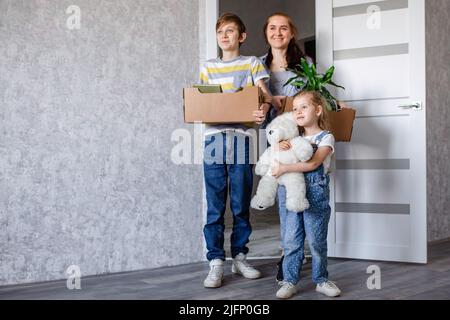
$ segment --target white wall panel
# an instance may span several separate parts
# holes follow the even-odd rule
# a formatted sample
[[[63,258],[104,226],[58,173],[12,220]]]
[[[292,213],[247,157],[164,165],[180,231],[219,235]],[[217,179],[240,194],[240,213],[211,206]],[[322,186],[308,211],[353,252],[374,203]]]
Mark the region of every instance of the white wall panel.
[[[407,136],[410,129],[410,121],[409,117],[376,117],[374,118],[356,118],[354,125],[352,139],[351,143],[340,143],[336,149],[336,159],[410,159],[413,148],[411,148],[413,141]]]
[[[342,213],[336,212],[336,243],[356,243],[360,245],[389,246],[408,246],[410,239],[410,217],[406,215],[378,214],[356,213]]]
[[[372,29],[367,26],[368,14],[363,14],[338,17],[333,19],[334,27],[334,31],[333,35],[334,39],[334,50],[340,50],[352,48],[370,47],[404,43],[409,43],[408,23],[409,25],[408,9],[400,9],[402,10],[382,11],[380,14],[380,29]]]
[[[408,191],[411,184],[410,170],[338,170],[335,174],[336,178],[335,197],[335,202],[362,203],[379,203],[408,204],[410,200],[410,195]]]
[[[390,56],[384,56],[364,58],[339,60],[334,62],[336,70],[334,78],[336,83],[343,85],[347,90],[337,89],[337,99],[343,100],[380,99],[405,97],[409,96],[409,55],[392,55]]]
[[[367,3],[371,3],[376,1],[378,0],[333,0],[333,7],[341,7],[345,6],[362,4]],[[380,0],[382,1],[378,1],[378,2],[387,1],[385,0]]]

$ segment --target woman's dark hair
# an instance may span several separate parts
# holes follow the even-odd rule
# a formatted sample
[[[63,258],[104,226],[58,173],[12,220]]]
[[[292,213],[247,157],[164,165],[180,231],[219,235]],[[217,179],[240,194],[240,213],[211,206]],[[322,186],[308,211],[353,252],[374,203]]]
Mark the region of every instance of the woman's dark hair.
[[[293,37],[290,41],[288,46],[286,55],[287,65],[288,68],[293,68],[300,63],[302,57],[306,59],[306,55],[304,53],[298,45],[296,40],[298,36],[298,31],[290,16],[284,13],[280,12],[276,12],[268,17],[265,24],[263,29],[266,43],[269,44],[267,38],[267,30],[269,23],[270,19],[275,16],[280,16],[285,17],[288,21],[289,26],[293,35]],[[265,63],[269,69],[273,59],[271,47],[269,47],[267,57]]]

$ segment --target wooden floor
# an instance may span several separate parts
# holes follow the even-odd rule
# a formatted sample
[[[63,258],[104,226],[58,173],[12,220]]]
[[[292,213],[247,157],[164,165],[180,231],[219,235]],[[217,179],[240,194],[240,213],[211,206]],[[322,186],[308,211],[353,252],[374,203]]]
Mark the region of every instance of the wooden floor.
[[[0,287],[0,299],[148,299],[181,300],[188,299],[194,300],[225,299],[239,300],[254,299],[274,299],[277,286],[274,279],[276,271],[275,260],[252,260],[255,266],[259,267],[264,275],[262,279],[248,280],[230,273],[231,262],[226,260],[226,273],[223,287],[216,289],[206,289],[202,287],[202,282],[208,271],[207,262],[158,269],[81,278],[81,290],[70,290],[66,288],[66,282],[62,281],[16,286],[8,286]],[[442,243],[431,245],[429,249],[429,263],[425,265],[354,260],[329,259],[329,268],[330,279],[335,280],[344,293],[339,299],[450,299],[450,241]],[[315,292],[311,277],[311,263],[305,266],[299,286],[299,292],[293,299],[305,300],[318,299],[330,299]],[[381,290],[368,290],[366,283],[370,275],[366,273],[367,267],[375,264],[381,268]]]
[[[273,207],[262,212],[252,210],[250,216],[250,220],[252,228],[252,232],[248,243],[249,253],[252,257],[277,257],[281,255],[280,240],[280,231],[278,210],[277,212]],[[224,247],[227,257],[231,257],[230,248],[230,239],[232,231],[232,221],[233,221],[231,213],[227,212],[225,219],[225,223],[226,227],[224,237],[225,235]]]

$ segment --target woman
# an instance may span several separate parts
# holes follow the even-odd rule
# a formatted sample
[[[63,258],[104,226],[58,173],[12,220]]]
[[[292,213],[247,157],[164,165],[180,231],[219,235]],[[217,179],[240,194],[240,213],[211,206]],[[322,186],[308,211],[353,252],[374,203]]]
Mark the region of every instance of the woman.
[[[286,14],[278,12],[269,16],[264,26],[264,33],[266,42],[269,46],[268,53],[260,58],[267,68],[270,74],[270,81],[266,84],[272,96],[272,105],[267,116],[264,127],[277,116],[278,112],[283,108],[284,100],[287,96],[293,97],[300,90],[291,85],[284,86],[289,79],[295,76],[293,72],[285,70],[288,68],[293,68],[300,63],[301,58],[305,58],[311,65],[312,60],[303,53],[296,41],[298,37],[298,30],[290,17]],[[283,256],[278,263],[277,281],[282,281],[283,277],[281,265],[283,260]]]
[[[270,79],[267,85],[273,97],[271,108],[265,124],[267,125],[272,119],[276,117],[278,112],[283,107],[284,99],[288,96],[294,96],[299,90],[295,87],[291,85],[283,86],[289,79],[295,76],[293,72],[285,70],[288,68],[293,68],[300,63],[301,58],[305,58],[310,64],[313,61],[303,53],[296,41],[298,35],[298,31],[291,18],[287,15],[283,13],[273,13],[267,20],[264,26],[264,33],[266,42],[269,46],[268,53],[260,58],[265,65],[270,73]]]

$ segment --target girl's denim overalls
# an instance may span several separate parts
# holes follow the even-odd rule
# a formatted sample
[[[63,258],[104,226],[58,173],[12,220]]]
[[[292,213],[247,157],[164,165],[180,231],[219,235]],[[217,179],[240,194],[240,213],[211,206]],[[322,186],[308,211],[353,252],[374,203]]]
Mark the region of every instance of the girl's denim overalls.
[[[284,259],[282,263],[283,280],[296,285],[300,279],[300,275],[304,253],[304,242],[306,237],[309,244],[312,257],[312,280],[316,283],[321,283],[328,280],[327,263],[327,239],[328,223],[330,218],[331,210],[329,203],[329,176],[324,171],[323,163],[320,167],[313,171],[304,173],[306,188],[306,195],[310,205],[309,209],[302,212],[291,212],[286,209],[286,191],[284,186],[280,186],[278,190],[278,197],[282,246],[284,253]],[[313,144],[314,152],[317,150],[317,146],[320,142],[329,132],[325,131],[317,136]]]

